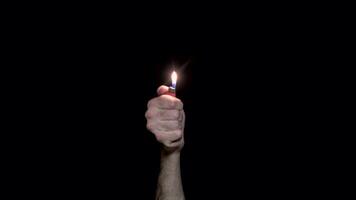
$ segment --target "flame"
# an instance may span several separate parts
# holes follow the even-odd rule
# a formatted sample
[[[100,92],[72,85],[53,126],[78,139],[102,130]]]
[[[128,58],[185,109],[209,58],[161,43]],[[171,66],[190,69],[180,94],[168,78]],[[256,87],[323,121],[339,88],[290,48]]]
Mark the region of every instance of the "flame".
[[[177,79],[177,74],[174,70],[171,76],[172,84],[172,85],[176,85]]]

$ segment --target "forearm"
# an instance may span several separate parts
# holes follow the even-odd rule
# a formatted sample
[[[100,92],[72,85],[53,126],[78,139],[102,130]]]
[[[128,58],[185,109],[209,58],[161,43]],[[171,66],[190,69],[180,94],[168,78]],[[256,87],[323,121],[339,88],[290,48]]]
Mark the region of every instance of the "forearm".
[[[162,149],[161,156],[161,168],[158,180],[158,184],[156,196],[156,200],[183,200],[185,199],[182,185],[181,177],[180,164],[180,152],[177,152],[168,154],[163,150]]]
[[[185,114],[183,108],[183,104],[180,99],[176,98],[175,95],[172,96],[169,88],[165,86],[160,86],[157,91],[159,96],[150,100],[147,105],[148,107],[145,116],[147,120],[147,129],[151,131],[155,136],[158,142],[162,143],[160,173],[159,173],[157,190],[156,195],[156,200],[184,200],[185,198],[182,186],[180,166],[180,152],[184,145],[184,136]]]

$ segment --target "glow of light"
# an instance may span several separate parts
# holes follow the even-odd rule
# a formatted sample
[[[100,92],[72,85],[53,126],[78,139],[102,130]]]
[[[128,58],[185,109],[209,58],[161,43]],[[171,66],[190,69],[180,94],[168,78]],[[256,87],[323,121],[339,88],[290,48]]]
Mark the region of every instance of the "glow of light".
[[[171,76],[172,83],[172,87],[175,88],[176,88],[177,76],[177,74],[174,70]]]

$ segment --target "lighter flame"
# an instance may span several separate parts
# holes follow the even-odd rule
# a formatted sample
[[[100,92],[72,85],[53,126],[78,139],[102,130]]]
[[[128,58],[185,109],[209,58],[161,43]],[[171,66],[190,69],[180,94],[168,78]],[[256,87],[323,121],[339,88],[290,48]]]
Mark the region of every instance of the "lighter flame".
[[[177,74],[174,70],[171,76],[172,81],[172,85],[174,85],[175,87],[177,80]]]

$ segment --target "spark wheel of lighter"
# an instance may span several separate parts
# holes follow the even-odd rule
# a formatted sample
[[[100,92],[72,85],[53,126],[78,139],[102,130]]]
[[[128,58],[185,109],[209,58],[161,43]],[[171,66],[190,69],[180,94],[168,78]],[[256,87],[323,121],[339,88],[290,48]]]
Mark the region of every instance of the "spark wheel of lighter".
[[[170,88],[169,86],[169,89],[167,93],[167,95],[174,96],[175,98],[176,94],[176,89],[175,88],[171,86]]]

